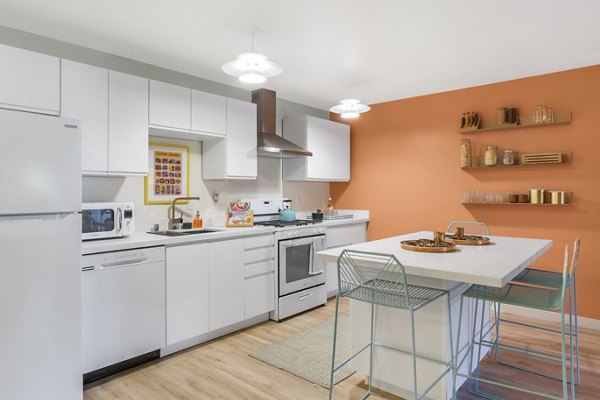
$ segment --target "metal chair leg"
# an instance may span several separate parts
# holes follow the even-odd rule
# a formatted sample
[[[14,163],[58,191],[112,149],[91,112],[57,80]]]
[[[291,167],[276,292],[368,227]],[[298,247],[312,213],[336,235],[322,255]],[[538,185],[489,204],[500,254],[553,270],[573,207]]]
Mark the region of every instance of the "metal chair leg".
[[[576,279],[577,278],[573,278],[572,282],[573,304],[573,310],[575,327],[576,357],[576,366],[577,374],[576,385],[580,384],[581,379],[580,374],[580,364],[579,338],[578,322],[577,305]]]
[[[370,353],[369,367],[368,390],[369,396],[372,392],[372,387],[373,367],[374,337],[375,326],[374,322],[375,318],[375,304],[371,302],[371,312],[370,343]]]
[[[412,342],[412,347],[413,369],[413,378],[414,396],[414,400],[418,400],[419,396],[418,395],[417,369],[416,356],[416,343],[415,326],[414,311],[410,309],[411,317]]]
[[[335,363],[336,348],[337,334],[338,316],[340,296],[339,297],[339,293],[336,297],[336,303],[334,321],[333,342],[332,357],[331,366],[330,381],[329,396],[329,400],[332,400],[333,392],[334,385],[333,384],[334,379]]]
[[[451,365],[453,376],[454,377],[456,365],[455,364],[455,359],[453,347],[452,321],[451,314],[451,301],[449,292],[446,293],[447,298],[448,312],[448,319],[449,337],[450,349]],[[456,389],[455,385],[456,383],[453,377],[452,388],[452,400],[456,400]]]
[[[561,310],[561,338],[562,360],[562,365],[563,387],[563,399],[568,400],[569,399],[568,394],[567,380],[566,357],[566,335],[565,322],[564,305]]]

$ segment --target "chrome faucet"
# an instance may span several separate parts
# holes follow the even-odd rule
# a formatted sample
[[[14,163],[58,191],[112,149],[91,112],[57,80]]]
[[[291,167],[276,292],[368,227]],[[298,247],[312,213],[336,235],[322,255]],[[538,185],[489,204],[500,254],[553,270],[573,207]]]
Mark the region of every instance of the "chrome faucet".
[[[175,218],[175,209],[176,203],[180,201],[194,200],[198,200],[201,198],[197,197],[178,197],[173,200],[169,216],[168,230],[174,230],[181,229],[182,224],[184,219],[180,218]]]

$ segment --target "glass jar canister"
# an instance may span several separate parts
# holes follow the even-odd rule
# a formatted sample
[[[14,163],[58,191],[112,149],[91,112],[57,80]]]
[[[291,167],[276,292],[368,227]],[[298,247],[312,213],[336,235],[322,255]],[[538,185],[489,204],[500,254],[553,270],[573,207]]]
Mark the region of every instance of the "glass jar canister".
[[[497,165],[497,146],[495,145],[488,145],[485,152],[484,159],[485,166],[493,166]]]
[[[506,165],[514,165],[516,161],[516,153],[514,150],[510,149],[506,149],[504,150],[503,151],[503,164]]]
[[[471,143],[470,139],[462,139],[461,144],[461,167],[463,168],[470,167],[471,165]]]

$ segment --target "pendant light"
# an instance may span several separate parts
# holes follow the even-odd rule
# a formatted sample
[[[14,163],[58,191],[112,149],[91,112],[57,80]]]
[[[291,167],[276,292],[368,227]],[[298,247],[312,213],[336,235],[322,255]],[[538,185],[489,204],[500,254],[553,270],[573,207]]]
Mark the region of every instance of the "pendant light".
[[[239,54],[236,59],[223,64],[222,69],[226,74],[237,77],[241,82],[255,84],[264,83],[266,79],[280,74],[282,70],[280,66],[273,62],[268,60],[268,58],[265,54],[259,53],[254,51],[254,35],[257,31],[251,31],[251,51]]]
[[[367,105],[361,104],[360,100],[349,97],[340,101],[338,105],[331,107],[329,111],[335,113],[340,114],[342,118],[349,119],[357,118],[361,113],[368,112],[371,108]],[[348,89],[350,96],[350,86]]]

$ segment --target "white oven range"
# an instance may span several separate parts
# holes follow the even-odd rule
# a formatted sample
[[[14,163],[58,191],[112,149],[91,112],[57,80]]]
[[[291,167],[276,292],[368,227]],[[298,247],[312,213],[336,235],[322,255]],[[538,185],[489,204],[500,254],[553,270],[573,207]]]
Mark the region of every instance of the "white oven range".
[[[327,300],[325,263],[314,259],[314,253],[327,248],[327,228],[320,224],[305,220],[297,220],[290,222],[279,221],[279,214],[284,198],[273,199],[249,199],[254,215],[256,225],[267,225],[275,227],[275,286],[276,298],[274,311],[270,313],[270,319],[278,321],[312,308],[325,304]]]

